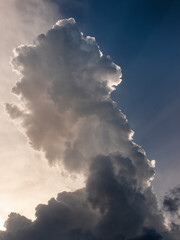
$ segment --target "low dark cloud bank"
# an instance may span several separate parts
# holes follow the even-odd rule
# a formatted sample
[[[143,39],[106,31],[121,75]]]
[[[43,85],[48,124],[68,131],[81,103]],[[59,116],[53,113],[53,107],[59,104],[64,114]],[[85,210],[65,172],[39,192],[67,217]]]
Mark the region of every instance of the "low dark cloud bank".
[[[37,150],[43,151],[50,164],[61,162],[70,173],[83,173],[87,176],[85,188],[72,192],[61,192],[56,199],[51,199],[47,205],[39,204],[36,209],[36,218],[34,222],[16,213],[11,213],[6,223],[6,231],[0,233],[0,239],[5,240],[33,240],[58,240],[143,240],[178,239],[178,227],[169,229],[165,226],[165,222],[162,212],[158,207],[156,198],[150,185],[155,173],[153,162],[149,161],[143,149],[131,140],[132,133],[126,118],[117,108],[115,103],[110,98],[110,94],[116,85],[121,82],[121,69],[113,63],[110,57],[102,55],[94,38],[84,37],[77,27],[73,18],[57,22],[46,35],[42,34],[37,38],[34,45],[22,45],[16,49],[12,63],[13,67],[21,76],[20,80],[13,89],[14,93],[19,96],[19,106],[10,103],[6,104],[7,113],[14,119],[19,119],[32,147]]]
[[[163,225],[163,219],[161,214],[158,210],[155,198],[150,188],[146,188],[144,192],[135,189],[131,179],[123,173],[127,166],[128,159],[124,159],[119,155],[104,156],[100,155],[93,159],[90,169],[85,188],[72,193],[68,192],[63,192],[58,195],[57,199],[51,199],[47,205],[40,204],[36,209],[36,215],[37,219],[33,222],[17,214],[11,214],[6,223],[7,232],[3,233],[4,239],[27,239],[53,239],[51,240],[60,239],[90,239],[94,240],[107,239],[107,240],[124,239],[132,240],[139,239],[162,239],[161,234],[165,234],[166,229]]]

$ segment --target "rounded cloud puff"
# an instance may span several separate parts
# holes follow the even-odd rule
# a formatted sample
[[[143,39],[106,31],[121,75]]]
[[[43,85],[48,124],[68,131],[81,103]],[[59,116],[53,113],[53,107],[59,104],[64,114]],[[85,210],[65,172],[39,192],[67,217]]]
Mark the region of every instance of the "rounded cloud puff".
[[[82,36],[73,18],[58,21],[46,34],[39,35],[34,45],[22,45],[16,49],[12,64],[15,70],[19,72],[21,77],[13,89],[14,93],[19,96],[20,107],[10,103],[6,104],[7,111],[13,119],[19,119],[32,147],[37,150],[43,151],[50,164],[61,162],[70,173],[83,172],[86,177],[85,188],[71,193],[60,193],[57,199],[51,199],[47,205],[40,204],[36,210],[36,220],[32,222],[19,215],[11,214],[6,223],[7,231],[0,234],[3,240],[39,239],[86,240],[139,240],[145,239],[152,240],[173,239],[165,226],[163,216],[158,207],[156,198],[149,184],[154,175],[155,161],[150,162],[143,149],[131,140],[132,132],[125,116],[116,106],[110,97],[112,91],[121,81],[121,69],[113,62],[109,56],[104,56],[100,50],[95,38]]]

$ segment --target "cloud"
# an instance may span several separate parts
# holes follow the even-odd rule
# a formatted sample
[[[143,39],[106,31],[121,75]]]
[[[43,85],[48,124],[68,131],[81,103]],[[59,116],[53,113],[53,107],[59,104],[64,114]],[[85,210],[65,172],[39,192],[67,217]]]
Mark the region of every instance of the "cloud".
[[[10,211],[16,211],[29,217],[34,219],[34,207],[40,202],[47,202],[48,199],[56,194],[61,190],[68,189],[75,189],[74,180],[72,184],[65,182],[60,175],[60,171],[58,167],[50,168],[45,162],[41,154],[34,151],[27,145],[26,138],[10,119],[4,110],[3,102],[19,102],[15,95],[11,94],[11,89],[12,87],[18,79],[18,75],[14,74],[9,63],[13,48],[23,43],[25,44],[33,42],[36,36],[40,33],[46,31],[56,22],[60,15],[59,16],[56,5],[42,0],[9,0],[7,1],[0,1],[0,27],[1,31],[0,58],[0,76],[0,110],[1,114],[0,121],[0,136],[1,150],[0,157],[1,161],[0,176],[1,185],[0,186],[1,197],[0,206],[0,229],[2,229],[2,225]],[[29,191],[31,191],[31,196],[28,196]],[[17,114],[17,108],[14,113]],[[57,183],[59,179],[59,185]]]
[[[172,189],[168,190],[170,191],[166,193],[162,202],[163,206],[163,209],[167,216],[168,216],[169,220],[169,224],[171,228],[171,233],[173,238],[178,240],[180,235],[180,212],[179,214],[180,206],[180,186],[177,186]]]
[[[14,70],[19,73],[20,79],[13,88],[13,92],[19,97],[19,104],[7,103],[6,110],[13,119],[18,119],[26,134],[32,147],[37,150],[43,151],[50,164],[62,163],[70,173],[83,173],[86,179],[85,188],[72,192],[61,192],[56,199],[51,199],[47,205],[41,204],[36,207],[36,220],[32,222],[22,216],[11,214],[6,223],[7,231],[0,234],[2,240],[41,239],[61,239],[65,240],[78,239],[101,240],[164,239],[168,240],[170,236],[164,222],[164,217],[158,207],[157,201],[150,185],[155,173],[154,166],[154,161],[149,161],[143,149],[132,141],[132,132],[125,116],[111,99],[110,95],[115,86],[121,82],[121,69],[113,62],[109,56],[104,56],[94,38],[85,36],[79,31],[74,18],[59,20],[46,34],[40,34],[33,45],[21,45],[14,52],[12,63]]]
[[[77,27],[76,22],[72,19],[58,21],[52,29],[48,31],[46,35],[42,34],[38,37],[34,45],[23,45],[17,48],[12,62],[14,69],[21,74],[21,78],[12,91],[21,98],[22,109],[12,104],[7,104],[7,111],[13,117],[18,116],[33,148],[43,151],[51,165],[57,161],[62,161],[68,170],[79,171],[86,168],[90,159],[98,154],[102,154],[107,155],[112,152],[119,152],[125,157],[131,158],[135,165],[138,165],[137,170],[141,176],[140,183],[144,177],[144,183],[153,176],[154,171],[146,157],[144,151],[130,140],[132,133],[126,118],[110,98],[110,94],[114,86],[121,82],[121,71],[120,67],[113,63],[110,57],[102,55],[94,38],[90,37],[84,37]]]
[[[109,56],[102,56],[98,46],[94,38],[88,37],[84,37],[77,27],[73,19],[59,21],[46,35],[40,35],[37,40],[35,45],[20,46],[16,49],[15,56],[12,62],[15,70],[20,72],[22,78],[13,89],[14,93],[20,96],[25,107],[22,111],[11,104],[7,104],[7,110],[11,116],[21,115],[22,124],[31,143],[34,148],[45,152],[46,156],[50,163],[63,159],[67,168],[75,170],[83,168],[86,163],[87,159],[99,153],[107,153],[111,151],[115,151],[119,149],[119,142],[126,142],[131,132],[125,116],[118,110],[112,101],[109,96],[112,90],[112,86],[118,84],[121,80],[121,72],[119,67],[113,63]]]
[[[172,189],[164,196],[163,205],[164,206],[164,210],[171,214],[171,215],[178,214],[178,212],[180,208],[180,187],[178,186]]]
[[[145,233],[140,236],[129,240],[158,240],[163,239],[161,235],[157,233],[154,229],[146,229],[145,227],[144,232]]]
[[[90,168],[90,175],[87,181],[87,185],[88,199],[94,208],[99,210],[102,215],[100,222],[98,223],[97,234],[99,234],[101,239],[128,239],[131,237],[136,236],[142,232],[144,227],[152,228],[161,232],[165,231],[163,224],[163,217],[158,209],[156,199],[155,199],[150,187],[146,188],[144,191],[140,191],[137,187],[136,175],[137,173],[133,167],[131,161],[128,159],[124,159],[120,154],[114,154],[109,156],[99,156],[95,158]]]
[[[47,205],[43,204],[38,205],[36,209],[36,220],[33,222],[21,216],[12,213],[6,223],[7,228],[4,239],[7,240],[11,239],[15,240],[28,239],[65,239],[69,240],[78,239],[102,239],[106,240],[123,239],[146,239],[145,237],[149,236],[149,239],[161,239],[160,234],[155,231],[164,233],[166,229],[163,225],[163,219],[160,212],[157,208],[156,202],[147,198],[146,191],[151,191],[149,187],[144,193],[135,189],[132,182],[129,178],[128,174],[122,178],[121,166],[117,172],[115,165],[124,166],[122,158],[120,155],[104,156],[100,155],[93,159],[91,165],[85,188],[72,192],[61,192],[56,199],[51,199]],[[152,206],[157,209],[154,213],[152,210]],[[143,237],[138,238],[139,235]]]

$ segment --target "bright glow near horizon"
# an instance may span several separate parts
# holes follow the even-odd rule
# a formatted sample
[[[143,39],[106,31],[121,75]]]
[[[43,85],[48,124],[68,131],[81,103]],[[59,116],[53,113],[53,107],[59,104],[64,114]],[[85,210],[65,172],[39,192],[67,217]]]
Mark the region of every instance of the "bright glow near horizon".
[[[5,220],[1,218],[0,219],[0,231],[5,231],[6,229],[4,226]]]

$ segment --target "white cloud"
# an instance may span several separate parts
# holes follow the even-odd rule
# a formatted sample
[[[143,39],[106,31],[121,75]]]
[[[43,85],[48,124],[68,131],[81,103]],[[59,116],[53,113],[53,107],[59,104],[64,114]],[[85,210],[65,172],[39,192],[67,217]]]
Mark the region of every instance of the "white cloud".
[[[33,148],[44,152],[50,164],[63,163],[70,174],[83,172],[87,181],[85,188],[76,192],[66,193],[61,193],[57,199],[51,199],[47,205],[40,204],[36,210],[37,219],[32,223],[28,224],[27,229],[22,226],[23,237],[29,239],[32,234],[39,238],[51,236],[52,240],[58,238],[73,239],[78,230],[82,239],[88,238],[93,239],[117,239],[124,238],[128,239],[139,236],[144,238],[152,235],[158,239],[166,230],[163,217],[157,205],[156,199],[149,184],[154,176],[154,162],[149,161],[143,149],[132,141],[132,133],[126,118],[111,99],[110,94],[114,85],[118,85],[121,81],[121,68],[113,63],[110,57],[102,54],[94,38],[82,36],[73,18],[59,21],[45,34],[40,34],[33,45],[22,45],[17,48],[12,63],[15,70],[19,72],[21,77],[13,88],[13,92],[18,96],[19,101],[23,107],[19,107],[15,104],[7,104],[6,108],[11,117],[18,119]],[[15,225],[19,228],[22,218],[15,215]],[[16,240],[22,237],[15,230],[12,234]],[[10,216],[6,224],[14,222],[14,218]],[[6,234],[11,231],[7,228]]]
[[[134,164],[138,166],[137,171],[139,171],[139,184],[144,184],[154,175],[154,170],[150,165],[143,150],[139,146],[134,144],[130,139],[132,133],[125,117],[110,98],[110,94],[114,85],[118,85],[121,81],[121,68],[114,63],[109,56],[103,56],[94,38],[88,37],[84,37],[77,27],[73,18],[70,19],[58,21],[46,35],[42,34],[38,37],[34,45],[23,45],[16,49],[16,54],[12,61],[13,67],[23,75],[12,91],[19,96],[24,107],[21,111],[15,106],[8,104],[7,109],[12,118],[16,116],[20,118],[23,127],[33,148],[43,151],[51,165],[57,161],[63,161],[67,169],[73,170],[78,172],[87,168],[90,159],[98,154],[109,154],[113,152],[118,152],[125,157],[131,158]]]

